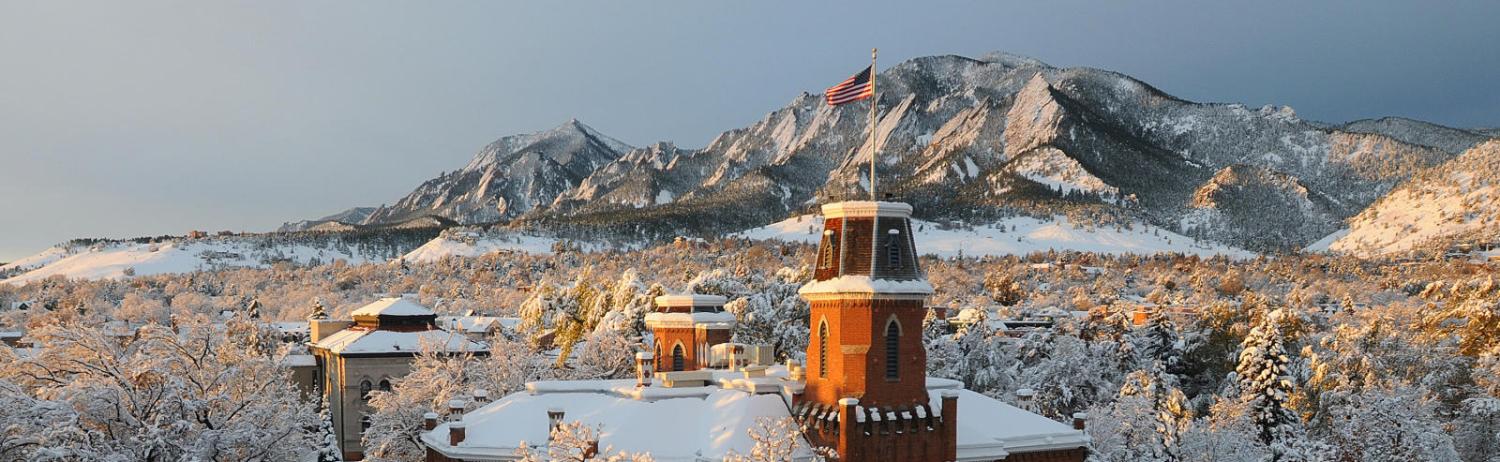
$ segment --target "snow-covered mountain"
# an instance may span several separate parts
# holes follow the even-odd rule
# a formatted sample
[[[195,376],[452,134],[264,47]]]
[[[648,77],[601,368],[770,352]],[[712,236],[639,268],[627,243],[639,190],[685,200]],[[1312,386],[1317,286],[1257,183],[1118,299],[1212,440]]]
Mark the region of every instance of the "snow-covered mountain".
[[[1034,59],[996,52],[982,57],[936,56],[909,60],[881,72],[877,138],[880,190],[917,205],[918,218],[984,223],[1021,215],[1043,218],[1059,215],[1094,226],[1146,222],[1172,232],[1260,251],[1300,248],[1329,233],[1417,171],[1445,162],[1486,137],[1482,133],[1391,117],[1336,125],[1301,120],[1290,107],[1249,108],[1236,104],[1203,104],[1181,100],[1128,76],[1098,69],[1053,67]],[[514,225],[653,238],[685,234],[721,234],[761,226],[810,209],[817,202],[865,196],[868,153],[867,103],[830,107],[819,96],[805,93],[750,126],[726,131],[700,150],[680,148],[668,141],[634,149],[573,121],[546,132],[504,138],[488,146],[464,169],[429,180],[395,205],[376,210],[365,223],[378,223],[421,214],[436,214],[467,223],[507,221]]]
[[[1440,248],[1456,242],[1500,242],[1500,140],[1492,140],[1474,147],[1449,162],[1424,170],[1349,220],[1349,227],[1313,244],[1308,250],[1327,250],[1365,256],[1402,252],[1416,248]]]
[[[426,182],[393,205],[381,207],[371,213],[363,223],[370,224],[400,221],[423,215],[439,215],[464,223],[492,222],[509,219],[552,203],[558,196],[575,188],[588,176],[632,148],[624,143],[601,134],[577,120],[572,120],[544,132],[504,137],[486,146],[462,169],[442,175]]]
[[[291,232],[344,227],[338,225],[351,225],[365,222],[377,208],[371,207],[354,207],[331,215],[312,220],[305,220],[283,223],[276,231],[281,232]]]

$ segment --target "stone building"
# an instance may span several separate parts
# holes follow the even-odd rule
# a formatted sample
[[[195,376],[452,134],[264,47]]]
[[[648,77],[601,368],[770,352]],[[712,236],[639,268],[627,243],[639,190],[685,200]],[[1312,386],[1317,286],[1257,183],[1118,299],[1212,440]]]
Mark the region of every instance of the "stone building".
[[[353,311],[352,321],[330,320],[319,309],[310,320],[310,349],[316,365],[312,379],[329,404],[335,433],[346,461],[362,459],[363,451],[361,440],[364,429],[368,427],[369,393],[375,390],[391,390],[393,382],[406,375],[415,356],[428,349],[444,354],[488,354],[487,346],[463,335],[438,329],[434,312],[407,297],[382,299]]]
[[[826,222],[813,279],[798,292],[811,303],[807,364],[769,365],[761,354],[748,361],[717,361],[718,354],[735,354],[741,350],[729,342],[734,317],[721,315],[722,299],[693,295],[658,298],[658,310],[646,319],[654,334],[653,351],[637,353],[637,379],[621,380],[540,381],[527,384],[526,390],[463,412],[466,407],[460,400],[447,415],[429,414],[422,437],[429,462],[515,460],[522,441],[544,454],[553,428],[563,421],[577,421],[599,430],[591,447],[650,454],[655,460],[721,460],[732,454],[749,455],[755,446],[750,435],[764,419],[795,420],[806,429],[791,460],[813,460],[811,447],[832,448],[841,461],[974,461],[1083,462],[1089,441],[1080,415],[1071,426],[962,388],[961,382],[926,376],[926,351],[920,335],[926,300],[933,291],[920,267],[910,224],[911,206],[892,202],[844,202],[822,206]]]

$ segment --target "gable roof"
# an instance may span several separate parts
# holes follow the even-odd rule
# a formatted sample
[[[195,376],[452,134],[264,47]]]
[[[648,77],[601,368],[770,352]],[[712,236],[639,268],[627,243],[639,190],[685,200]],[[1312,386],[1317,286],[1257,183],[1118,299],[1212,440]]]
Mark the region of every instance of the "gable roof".
[[[431,316],[436,315],[433,311],[405,297],[387,297],[366,305],[353,311],[351,316]]]

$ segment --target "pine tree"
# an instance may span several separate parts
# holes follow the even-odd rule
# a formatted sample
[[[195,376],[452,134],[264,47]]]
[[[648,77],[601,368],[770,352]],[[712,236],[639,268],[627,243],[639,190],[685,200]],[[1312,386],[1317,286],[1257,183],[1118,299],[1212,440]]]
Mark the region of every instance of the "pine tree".
[[[1286,460],[1289,440],[1301,437],[1301,420],[1288,405],[1294,386],[1288,371],[1290,360],[1286,352],[1280,322],[1286,314],[1279,308],[1266,313],[1243,341],[1237,370],[1242,399],[1248,404],[1250,416],[1257,428],[1257,434],[1260,441],[1272,448],[1272,460]]]
[[[319,419],[320,423],[314,441],[318,455],[317,462],[339,462],[343,461],[336,434],[334,430],[330,409],[327,400],[322,398],[322,394],[318,392],[320,407]]]

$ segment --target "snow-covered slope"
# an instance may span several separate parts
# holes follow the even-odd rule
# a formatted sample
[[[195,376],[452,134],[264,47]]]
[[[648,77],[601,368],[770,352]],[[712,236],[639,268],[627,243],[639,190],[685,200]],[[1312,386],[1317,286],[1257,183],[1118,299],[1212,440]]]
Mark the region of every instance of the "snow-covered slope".
[[[1423,171],[1350,220],[1348,229],[1310,246],[1309,250],[1322,250],[1325,243],[1327,250],[1365,256],[1401,252],[1424,246],[1435,247],[1462,241],[1500,241],[1500,139],[1478,145],[1449,162]]]
[[[1252,252],[1212,243],[1202,242],[1149,225],[1135,225],[1129,229],[1109,227],[1091,229],[1073,224],[1064,217],[1059,216],[1050,221],[1026,217],[1016,217],[969,229],[941,229],[937,223],[915,220],[916,239],[920,252],[942,256],[1020,255],[1051,250],[1093,252],[1107,254],[1138,254],[1177,253],[1207,256],[1218,255],[1240,258],[1254,256]],[[735,233],[733,237],[761,240],[778,240],[818,244],[823,219],[816,215],[803,215],[762,227]]]
[[[1483,134],[1411,120],[1388,118],[1337,125],[1301,120],[1290,107],[1202,103],[1181,100],[1129,76],[1099,69],[1054,67],[1034,59],[996,52],[976,59],[957,56],[929,56],[902,62],[880,72],[879,116],[874,131],[882,190],[916,206],[918,219],[982,221],[1018,214],[1040,217],[1059,215],[1143,219],[1166,230],[1256,250],[1298,249],[1321,237],[1419,170],[1447,161]],[[440,215],[465,223],[509,221],[516,225],[663,239],[682,234],[715,235],[763,225],[823,202],[865,195],[870,134],[866,103],[829,107],[819,95],[803,93],[753,124],[723,132],[701,149],[679,148],[667,142],[633,150],[574,121],[547,132],[506,137],[486,147],[465,168],[427,181],[400,202],[372,213],[367,223],[389,222],[418,214]],[[1226,192],[1215,201],[1195,201],[1197,193],[1206,190]],[[1226,172],[1257,172],[1229,177],[1257,181],[1235,184],[1220,182]],[[1280,198],[1268,204],[1244,199],[1268,194]],[[1296,217],[1285,217],[1286,204],[1298,204]]]
[[[466,257],[475,257],[498,252],[519,252],[535,254],[554,254],[559,239],[519,234],[502,234],[456,231],[450,231],[403,255],[400,259],[411,262],[432,262],[449,256]]]
[[[268,247],[262,242],[239,238],[209,238],[189,240],[185,239],[154,243],[110,242],[84,246],[56,246],[4,267],[20,272],[14,276],[0,281],[0,283],[24,284],[53,276],[83,279],[114,279],[133,275],[140,276],[233,267],[263,267],[281,261],[303,264],[318,261],[326,263],[341,259],[354,264],[386,260],[383,256],[366,254],[349,250],[347,246],[283,243]]]

